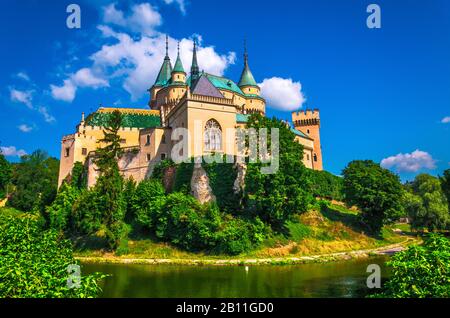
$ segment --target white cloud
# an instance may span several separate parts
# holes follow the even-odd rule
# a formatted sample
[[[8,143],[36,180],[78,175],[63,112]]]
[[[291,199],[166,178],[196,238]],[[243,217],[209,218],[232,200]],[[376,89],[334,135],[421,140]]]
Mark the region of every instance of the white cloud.
[[[61,100],[67,102],[72,102],[76,96],[76,92],[78,87],[89,87],[95,89],[109,86],[109,82],[93,74],[92,70],[88,68],[82,68],[75,73],[70,75],[69,78],[65,79],[62,86],[50,85],[52,97],[57,100]]]
[[[300,82],[295,82],[291,79],[285,79],[277,77],[273,77],[268,79],[264,79],[262,83],[258,84],[261,89],[261,95],[266,99],[268,107],[285,111],[293,111],[299,109],[306,100],[301,90],[302,87]]]
[[[441,123],[445,124],[450,123],[450,116],[446,116],[448,117],[444,117],[441,122]]]
[[[105,37],[112,37],[116,39],[116,43],[109,45],[105,45],[98,51],[91,56],[94,63],[94,67],[103,69],[105,73],[109,72],[111,77],[123,77],[123,87],[131,96],[133,100],[139,99],[148,92],[145,91],[154,83],[165,55],[165,35],[161,34],[150,36],[143,36],[139,39],[134,39],[126,33],[117,33],[107,26],[98,26]],[[214,46],[207,46],[205,47],[201,45],[201,37],[199,37],[200,46],[198,48],[198,60],[200,69],[218,75],[222,75],[227,67],[235,62],[235,53],[220,54],[216,52]],[[180,50],[182,62],[187,73],[189,69],[192,60],[193,40],[185,38],[180,41]],[[177,52],[177,40],[169,37],[169,53],[173,65]]]
[[[158,11],[148,3],[135,4],[131,8],[131,13],[126,17],[124,12],[116,8],[115,3],[103,7],[103,22],[107,24],[112,24],[126,28],[131,31],[149,35],[154,34],[154,28],[162,24],[162,18]]]
[[[184,16],[186,13],[186,5],[185,0],[164,0],[165,3],[169,5],[172,4],[177,4],[179,9]]]
[[[30,81],[30,78],[27,73],[24,72],[20,72],[16,74],[16,77],[26,81]]]
[[[386,158],[381,161],[381,166],[388,169],[392,168],[398,172],[416,172],[422,169],[427,169],[431,170],[436,168],[435,161],[429,153],[418,150],[413,151],[415,152],[405,154],[401,153],[397,154],[397,155]]]
[[[44,120],[48,123],[51,123],[56,121],[55,117],[52,116],[49,112],[47,108],[48,107],[42,106],[41,105],[38,109],[39,113],[40,113],[44,116]]]
[[[11,146],[7,147],[0,147],[1,153],[5,156],[16,156],[20,157],[27,154],[25,150],[21,149],[19,150],[15,148],[17,147]]]
[[[16,102],[22,103],[26,105],[27,107],[31,109],[33,107],[32,104],[32,97],[33,91],[31,90],[23,91],[15,89],[10,89],[10,97],[11,101]]]
[[[17,127],[20,131],[21,131],[25,133],[31,132],[33,129],[32,127],[25,124],[22,124]]]

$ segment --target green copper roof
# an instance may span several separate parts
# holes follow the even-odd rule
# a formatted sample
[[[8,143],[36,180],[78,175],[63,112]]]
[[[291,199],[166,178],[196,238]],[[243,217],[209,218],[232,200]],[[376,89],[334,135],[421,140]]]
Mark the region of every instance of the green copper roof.
[[[161,126],[161,121],[159,116],[153,115],[129,114],[122,114],[123,116],[122,127],[143,128],[152,128]],[[86,120],[86,125],[91,126],[96,126],[105,127],[107,124],[112,113],[106,113],[96,112],[89,115]]]
[[[311,138],[302,132],[298,130],[297,130],[294,128],[290,128],[291,131],[298,136],[305,138],[311,139]]]
[[[160,70],[154,85],[157,86],[163,86],[170,80],[172,71],[172,66],[170,60],[171,59],[167,56],[166,56]]]
[[[182,64],[182,62],[179,55],[178,54],[176,62],[172,71],[172,72],[176,72],[185,73],[184,68]]]
[[[248,86],[257,86],[257,84],[250,70],[248,63],[248,57],[246,52],[245,51],[244,58],[244,69],[241,75],[240,80],[238,84],[239,87]]]
[[[241,123],[247,123],[248,121],[248,119],[249,115],[247,114],[236,114],[236,122]]]
[[[229,79],[224,77],[216,76],[211,74],[205,73],[205,75],[211,82],[216,88],[220,89],[229,90],[241,95],[245,95],[244,94],[236,83]]]

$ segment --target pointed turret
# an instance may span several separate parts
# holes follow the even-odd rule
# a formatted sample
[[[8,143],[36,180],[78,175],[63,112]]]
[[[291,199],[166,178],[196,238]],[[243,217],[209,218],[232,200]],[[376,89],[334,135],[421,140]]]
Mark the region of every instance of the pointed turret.
[[[254,87],[258,87],[258,86],[250,70],[248,63],[248,56],[247,52],[246,41],[244,41],[244,69],[241,75],[238,85],[240,87],[250,87],[248,86]]]
[[[180,57],[180,53],[179,42],[178,44],[178,50],[177,59],[171,74],[172,79],[172,83],[185,83],[186,81],[186,74]]]
[[[166,34],[166,54],[162,65],[155,82],[154,86],[158,87],[159,86],[163,86],[170,80],[172,71],[172,67],[170,59],[168,53],[168,37]]]
[[[193,56],[191,68],[191,83],[194,83],[199,77],[199,68],[197,60],[196,45],[196,41],[194,38]]]
[[[180,55],[179,42],[178,45],[178,50],[177,59],[172,72],[175,73],[183,73],[185,74],[184,68],[182,64],[181,57],[180,59]]]

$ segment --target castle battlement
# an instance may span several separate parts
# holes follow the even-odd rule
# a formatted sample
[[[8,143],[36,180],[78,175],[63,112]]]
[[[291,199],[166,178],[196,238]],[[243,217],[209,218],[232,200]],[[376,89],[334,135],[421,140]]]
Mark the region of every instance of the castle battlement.
[[[301,111],[293,112],[292,113],[292,121],[296,127],[301,126],[307,126],[320,125],[320,113],[319,109],[315,109],[313,110],[309,109]]]

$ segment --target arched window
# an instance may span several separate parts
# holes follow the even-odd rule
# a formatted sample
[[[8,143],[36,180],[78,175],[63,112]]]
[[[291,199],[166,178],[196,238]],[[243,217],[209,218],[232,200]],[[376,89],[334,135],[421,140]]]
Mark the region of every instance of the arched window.
[[[216,120],[212,119],[208,120],[205,126],[204,137],[204,150],[207,151],[218,151],[222,149],[222,133],[220,125]]]

